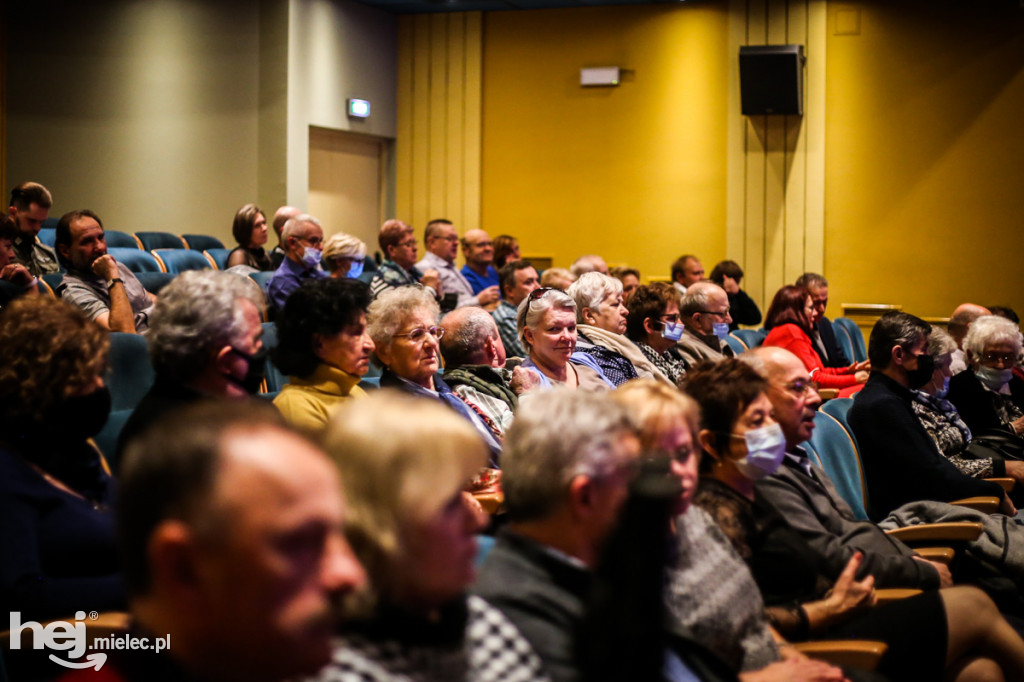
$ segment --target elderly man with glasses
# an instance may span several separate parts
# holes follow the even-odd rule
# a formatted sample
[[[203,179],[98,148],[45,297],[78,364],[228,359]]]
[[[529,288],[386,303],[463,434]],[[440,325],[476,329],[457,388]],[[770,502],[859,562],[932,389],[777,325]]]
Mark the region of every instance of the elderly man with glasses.
[[[688,286],[680,305],[680,317],[685,328],[678,344],[679,349],[690,367],[704,360],[717,361],[734,355],[732,349],[725,341],[732,320],[729,303],[728,295],[723,288],[709,281],[701,281]]]

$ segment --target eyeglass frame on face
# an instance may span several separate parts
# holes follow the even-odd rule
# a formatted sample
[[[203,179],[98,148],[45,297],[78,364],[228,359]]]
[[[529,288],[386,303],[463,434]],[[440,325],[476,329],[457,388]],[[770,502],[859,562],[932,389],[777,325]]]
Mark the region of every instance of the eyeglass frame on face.
[[[675,315],[663,314],[658,316],[658,319],[663,322],[667,322],[675,324],[681,323],[682,319],[680,313],[673,314]]]
[[[1019,359],[1017,356],[1011,353],[996,353],[991,351],[989,352],[984,352],[980,354],[980,360],[985,363],[991,363],[1002,362],[1003,365],[1011,367],[1016,365]]]
[[[695,312],[713,315],[725,317],[726,316],[730,316],[731,308],[727,308],[726,310],[721,312],[708,310],[699,310]]]
[[[414,344],[419,344],[423,343],[428,335],[440,340],[444,335],[445,329],[437,324],[428,328],[418,327],[405,333],[397,333],[392,335],[393,338],[406,337]]]
[[[808,378],[799,378],[787,383],[782,383],[774,382],[772,384],[798,398],[804,397],[810,389],[817,393],[818,389],[818,383]],[[798,388],[797,384],[803,384],[802,388]]]
[[[414,237],[413,239],[406,240],[402,242],[395,244],[396,247],[405,248],[412,248],[417,246],[417,243]]]

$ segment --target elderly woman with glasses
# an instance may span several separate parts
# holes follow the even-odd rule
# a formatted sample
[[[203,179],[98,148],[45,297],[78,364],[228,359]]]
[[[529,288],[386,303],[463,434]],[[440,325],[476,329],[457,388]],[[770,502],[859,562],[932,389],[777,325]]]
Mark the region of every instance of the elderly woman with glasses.
[[[374,343],[376,356],[385,368],[380,380],[380,386],[445,403],[471,422],[484,439],[491,451],[491,464],[495,467],[500,453],[499,428],[488,418],[464,401],[443,381],[438,373],[440,362],[439,340],[445,331],[438,325],[440,308],[430,289],[414,286],[386,290],[369,307],[367,313],[367,330]]]
[[[578,338],[577,351],[591,357],[601,368],[605,376],[617,386],[637,377],[664,377],[636,346],[624,335],[627,325],[628,308],[623,304],[624,291],[623,283],[619,279],[597,272],[584,273],[570,286],[566,293],[574,299],[577,307]]]
[[[655,376],[674,384],[686,374],[687,364],[676,345],[682,335],[683,329],[679,312],[680,296],[677,290],[669,284],[656,282],[649,285],[639,286],[629,299],[627,307],[626,335],[656,370]]]
[[[528,355],[521,366],[538,379],[540,388],[551,388],[560,385],[587,390],[602,390],[616,386],[604,376],[600,367],[590,356],[575,352],[578,337],[576,311],[576,304],[570,296],[561,290],[545,287],[534,291],[520,303],[517,313],[518,335]]]
[[[1012,374],[1020,359],[1022,348],[1020,329],[1012,322],[1004,318],[990,315],[980,317],[971,325],[963,344],[969,370],[956,374],[950,381],[948,397],[975,436],[988,432],[1003,435],[1024,436],[1024,381]]]
[[[833,368],[825,366],[819,353],[815,350],[812,339],[812,321],[815,315],[812,296],[806,288],[788,285],[781,288],[774,297],[765,318],[765,327],[769,332],[762,345],[785,348],[798,357],[820,388],[839,389],[841,397],[847,397],[859,390],[868,379],[869,370],[866,363],[857,363],[845,368]]]

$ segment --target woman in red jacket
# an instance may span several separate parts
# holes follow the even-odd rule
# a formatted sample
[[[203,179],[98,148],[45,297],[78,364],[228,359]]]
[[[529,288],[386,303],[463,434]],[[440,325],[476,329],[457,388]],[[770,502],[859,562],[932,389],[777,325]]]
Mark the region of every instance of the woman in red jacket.
[[[867,379],[869,374],[867,363],[857,363],[845,368],[835,368],[825,367],[813,344],[812,337],[812,322],[814,314],[811,295],[806,288],[788,285],[781,288],[776,294],[767,313],[765,327],[769,332],[763,345],[785,348],[795,354],[808,370],[812,378],[821,388],[840,389],[840,396],[848,396],[859,390]]]

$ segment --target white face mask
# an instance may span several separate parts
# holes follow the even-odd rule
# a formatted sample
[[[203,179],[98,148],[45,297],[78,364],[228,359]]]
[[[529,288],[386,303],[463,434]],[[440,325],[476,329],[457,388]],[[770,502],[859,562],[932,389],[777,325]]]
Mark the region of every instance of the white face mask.
[[[746,432],[744,436],[748,451],[745,458],[733,461],[737,468],[743,475],[752,480],[756,481],[774,473],[782,463],[786,448],[786,441],[781,427],[777,422],[773,424]]]
[[[1009,382],[1012,377],[1012,369],[997,369],[981,366],[975,370],[975,375],[985,386],[994,391],[998,391]]]
[[[301,257],[302,264],[309,268],[315,268],[320,264],[322,257],[322,252],[310,247],[306,247]]]

